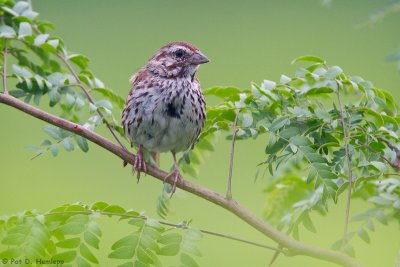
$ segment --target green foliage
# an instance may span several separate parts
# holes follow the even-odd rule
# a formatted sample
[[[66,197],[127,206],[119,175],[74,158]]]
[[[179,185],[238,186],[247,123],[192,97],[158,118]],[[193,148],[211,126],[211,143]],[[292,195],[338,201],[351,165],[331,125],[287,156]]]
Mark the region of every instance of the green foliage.
[[[21,1],[16,3],[12,1],[1,1],[1,7],[5,25],[0,25],[0,37],[6,40],[10,56],[14,58],[16,63],[12,66],[11,78],[15,79],[17,89],[9,91],[14,97],[23,98],[26,103],[32,102],[38,106],[44,99],[48,101],[50,107],[61,111],[60,115],[64,118],[79,124],[86,128],[93,129],[104,122],[96,112],[98,108],[103,112],[105,117],[124,139],[123,132],[119,121],[113,115],[114,106],[121,110],[124,100],[109,89],[88,69],[89,59],[83,55],[71,53],[66,49],[62,40],[47,31],[54,28],[50,23],[37,20],[37,13],[32,10],[28,2]],[[63,145],[66,151],[73,151],[76,144],[82,151],[87,152],[89,148],[86,140],[50,126],[43,129],[55,142],[46,139],[40,147],[31,146],[39,155],[50,150],[54,157],[59,153],[59,145]],[[81,87],[97,93],[101,98],[97,98],[95,103],[91,104]],[[64,61],[73,63],[75,68],[72,72]]]
[[[165,227],[159,222],[132,210],[127,211],[122,207],[101,202],[97,202],[92,205],[85,205],[80,203],[63,205],[46,213],[40,213],[36,211],[27,211],[19,214],[0,218],[0,257],[5,258],[24,259],[29,259],[33,263],[26,266],[35,266],[36,258],[58,261],[76,266],[91,266],[99,263],[97,256],[100,246],[102,232],[97,222],[100,216],[116,217],[127,223],[133,228],[133,232],[115,241],[108,253],[109,257],[118,261],[123,260],[122,266],[162,266],[160,257],[174,257],[184,266],[198,266],[194,258],[202,255],[196,244],[202,237],[201,232],[184,224],[172,225]]]
[[[299,226],[303,225],[309,231],[316,232],[309,215],[313,211],[323,214],[327,214],[329,205],[338,201],[339,197],[349,186],[349,169],[347,165],[347,156],[350,161],[353,196],[365,199],[375,206],[379,206],[388,212],[380,213],[386,220],[393,219],[399,222],[399,210],[398,175],[388,173],[391,167],[396,165],[399,142],[399,117],[394,99],[387,91],[374,87],[372,83],[356,76],[348,76],[339,66],[328,66],[325,60],[312,56],[297,57],[293,62],[310,62],[310,65],[298,69],[293,78],[283,74],[279,82],[265,80],[261,85],[253,84],[250,89],[239,91],[234,88],[212,88],[205,91],[206,95],[213,95],[223,100],[220,104],[209,109],[207,122],[203,137],[212,132],[231,128],[236,108],[240,110],[237,136],[239,140],[258,137],[261,133],[269,136],[265,148],[266,158],[258,167],[265,166],[272,177],[266,190],[267,200],[264,215],[269,222],[273,222],[281,229],[285,228],[298,239]],[[361,227],[354,232],[363,240],[369,242],[368,231]]]

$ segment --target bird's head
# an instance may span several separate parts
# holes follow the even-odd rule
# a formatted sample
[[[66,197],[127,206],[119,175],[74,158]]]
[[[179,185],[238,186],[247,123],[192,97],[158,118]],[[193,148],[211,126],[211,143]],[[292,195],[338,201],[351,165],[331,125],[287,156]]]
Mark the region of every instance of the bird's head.
[[[147,69],[156,75],[167,78],[189,78],[193,79],[199,65],[209,62],[209,59],[194,46],[188,43],[182,42],[174,42],[166,45],[159,49],[149,60],[146,66]]]

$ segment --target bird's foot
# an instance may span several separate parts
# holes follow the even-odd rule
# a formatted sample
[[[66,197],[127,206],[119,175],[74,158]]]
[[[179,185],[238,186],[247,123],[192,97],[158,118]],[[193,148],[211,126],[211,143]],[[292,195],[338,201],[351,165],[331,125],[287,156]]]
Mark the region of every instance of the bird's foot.
[[[147,166],[145,161],[144,158],[141,148],[139,148],[137,152],[134,164],[132,169],[132,173],[134,176],[137,171],[137,181],[138,183],[140,179],[140,175],[141,171],[147,172]]]
[[[178,181],[182,181],[183,179],[178,169],[174,169],[173,171],[168,174],[168,175],[164,177],[164,184],[169,178],[173,178],[173,180],[171,192],[171,198],[172,196],[176,190],[177,185],[176,187]]]

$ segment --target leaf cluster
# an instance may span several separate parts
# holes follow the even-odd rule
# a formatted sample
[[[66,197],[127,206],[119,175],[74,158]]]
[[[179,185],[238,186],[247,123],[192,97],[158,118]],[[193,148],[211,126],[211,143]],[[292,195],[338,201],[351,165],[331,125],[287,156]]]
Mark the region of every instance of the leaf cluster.
[[[258,168],[268,171],[270,176],[266,190],[267,196],[264,215],[268,221],[273,222],[281,229],[285,228],[298,239],[300,225],[313,232],[317,231],[309,215],[313,210],[323,215],[327,214],[330,203],[337,203],[341,194],[352,184],[352,196],[367,200],[389,220],[400,222],[398,214],[400,210],[398,206],[399,192],[395,190],[398,176],[399,128],[400,119],[394,98],[389,92],[376,87],[370,82],[358,76],[347,75],[339,66],[329,66],[324,59],[313,56],[304,56],[296,59],[292,63],[305,62],[305,66],[298,69],[293,77],[282,75],[279,82],[265,80],[260,85],[253,83],[250,89],[240,90],[230,87],[217,87],[206,90],[205,94],[220,98],[222,102],[208,110],[208,118],[203,136],[213,132],[227,130],[233,125],[235,110],[240,109],[237,136],[240,141],[265,135],[265,159],[259,163]],[[363,240],[367,240],[365,229],[355,231]]]
[[[24,266],[36,266],[36,260],[41,258],[44,262],[50,260],[61,263],[65,266],[91,266],[99,263],[98,256],[102,234],[98,221],[100,216],[109,217],[117,217],[121,222],[125,222],[132,228],[132,232],[115,241],[109,250],[108,257],[114,260],[116,265],[121,266],[163,266],[160,257],[174,257],[177,261],[177,266],[198,266],[195,258],[202,255],[197,246],[197,241],[201,239],[202,234],[199,230],[189,227],[184,223],[176,225],[170,224],[166,227],[159,222],[133,210],[126,210],[120,206],[108,204],[104,202],[98,202],[91,205],[87,205],[79,203],[63,205],[46,213],[41,213],[37,211],[28,211],[15,215],[0,217],[0,258],[30,260],[31,263]]]

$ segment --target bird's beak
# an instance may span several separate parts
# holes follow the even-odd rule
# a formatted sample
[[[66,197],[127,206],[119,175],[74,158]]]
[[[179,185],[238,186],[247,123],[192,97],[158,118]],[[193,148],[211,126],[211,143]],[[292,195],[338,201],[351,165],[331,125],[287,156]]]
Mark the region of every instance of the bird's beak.
[[[209,60],[204,54],[199,51],[196,51],[196,53],[192,55],[189,59],[189,62],[193,64],[198,65],[203,64],[209,62]]]

